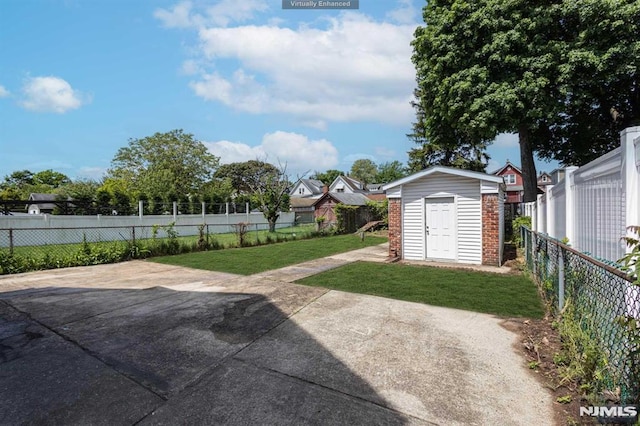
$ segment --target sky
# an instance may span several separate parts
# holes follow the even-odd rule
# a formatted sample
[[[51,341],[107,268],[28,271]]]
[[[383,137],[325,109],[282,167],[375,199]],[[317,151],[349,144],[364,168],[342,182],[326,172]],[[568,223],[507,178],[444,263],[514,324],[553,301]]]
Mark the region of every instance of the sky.
[[[0,8],[0,179],[16,170],[39,171],[52,168],[74,179],[101,179],[119,148],[127,146],[129,140],[181,128],[205,144],[224,164],[255,159],[284,164],[291,176],[333,169],[348,171],[355,159],[368,158],[379,164],[396,160],[406,164],[413,143],[406,137],[416,116],[410,104],[415,83],[411,44],[414,30],[420,23],[424,0],[360,0],[359,10],[283,10],[281,0],[2,0]],[[507,159],[519,165],[517,135],[500,135],[489,149],[489,172],[501,167]],[[538,170],[552,171],[559,165],[537,161]]]

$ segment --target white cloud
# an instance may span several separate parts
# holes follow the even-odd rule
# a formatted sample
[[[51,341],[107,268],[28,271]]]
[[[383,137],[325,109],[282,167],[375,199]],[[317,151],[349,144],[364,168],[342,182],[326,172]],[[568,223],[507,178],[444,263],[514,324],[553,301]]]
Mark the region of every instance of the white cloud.
[[[408,24],[417,23],[418,15],[417,11],[413,4],[412,0],[398,0],[398,7],[388,13],[387,12],[387,17],[392,20],[401,24]]]
[[[258,114],[276,113],[287,114],[315,128],[326,126],[326,122],[379,121],[386,123],[406,124],[414,117],[410,104],[415,83],[415,70],[410,60],[412,53],[411,43],[416,24],[406,23],[407,19],[389,18],[403,23],[379,22],[357,12],[346,12],[334,17],[322,17],[313,23],[302,24],[297,28],[281,27],[277,20],[264,25],[245,25],[226,27],[230,22],[249,19],[257,11],[262,11],[259,1],[237,2],[224,1],[196,14],[190,3],[180,3],[170,11],[158,10],[155,14],[165,25],[198,28],[199,45],[195,46],[198,67],[193,63],[183,64],[183,71],[196,72],[198,77],[190,81],[190,86],[196,95],[208,101],[219,102],[236,110]],[[217,20],[210,14],[211,10],[223,11]]]
[[[180,72],[185,75],[189,75],[189,76],[198,74],[203,72],[202,68],[198,62],[190,59],[183,62]]]
[[[502,133],[497,136],[492,145],[498,148],[515,148],[519,147],[519,138],[517,134]]]
[[[254,18],[256,12],[262,12],[268,9],[268,6],[264,0],[221,0],[215,4],[206,8],[200,13],[195,12],[191,1],[184,1],[177,4],[168,10],[160,8],[155,10],[153,16],[163,22],[164,27],[171,28],[195,28],[213,25],[225,27],[233,22],[243,22]]]
[[[338,162],[338,151],[332,143],[325,139],[311,140],[305,135],[289,132],[277,131],[272,133],[268,133],[263,136],[261,144],[257,146],[251,146],[245,143],[227,141],[205,142],[205,144],[213,154],[220,157],[223,164],[259,159],[263,161],[267,161],[276,165],[280,164],[287,165],[287,171],[294,175],[302,173],[308,170],[323,170],[335,167]]]
[[[237,22],[241,22],[252,19],[255,15],[255,12],[262,12],[268,9],[267,3],[263,0],[244,0],[240,1],[236,0],[223,0],[207,9],[206,14],[210,22],[217,25],[225,26],[234,21]]]
[[[0,85],[0,98],[7,97],[11,94],[10,93],[4,86]]]
[[[89,100],[79,92],[74,90],[69,83],[60,78],[52,76],[46,77],[29,77],[22,88],[24,96],[21,105],[26,109],[39,112],[47,112],[64,113],[70,110],[79,108],[84,103]]]
[[[156,9],[153,14],[153,16],[163,22],[164,26],[168,28],[187,28],[198,25],[199,17],[191,15],[192,4],[188,0],[175,5],[174,7],[169,10],[163,9]]]

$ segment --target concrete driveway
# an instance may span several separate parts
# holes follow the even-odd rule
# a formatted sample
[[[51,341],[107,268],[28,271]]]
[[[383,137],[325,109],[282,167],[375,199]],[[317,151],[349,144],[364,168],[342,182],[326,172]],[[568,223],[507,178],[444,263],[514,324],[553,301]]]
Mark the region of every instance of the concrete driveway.
[[[553,424],[552,398],[526,369],[525,361],[515,353],[516,335],[502,327],[494,316],[296,285],[288,281],[364,257],[360,255],[342,255],[249,277],[188,269],[142,261],[40,272],[0,277],[0,424],[314,424],[416,424],[420,425]]]

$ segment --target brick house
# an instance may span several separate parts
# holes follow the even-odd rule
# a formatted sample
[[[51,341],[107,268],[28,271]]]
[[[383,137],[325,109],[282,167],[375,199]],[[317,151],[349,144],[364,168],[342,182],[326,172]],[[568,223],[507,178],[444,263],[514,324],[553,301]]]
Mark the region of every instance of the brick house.
[[[490,265],[498,266],[502,264],[504,236],[504,185],[502,177],[476,172],[440,166],[435,166],[383,186],[389,200],[389,256],[410,260],[428,260]]]

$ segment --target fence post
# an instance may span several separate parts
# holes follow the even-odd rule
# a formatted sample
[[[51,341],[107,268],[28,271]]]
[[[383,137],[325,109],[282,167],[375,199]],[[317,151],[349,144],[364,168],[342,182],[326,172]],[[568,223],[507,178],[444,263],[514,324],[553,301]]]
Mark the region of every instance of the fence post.
[[[204,220],[206,213],[206,202],[202,201],[201,206],[202,212],[202,216]]]
[[[14,246],[13,233],[13,229],[9,229],[9,251],[12,256],[14,252]]]
[[[139,200],[138,202],[139,218],[142,219],[144,214],[143,210],[144,208],[144,202],[143,200]]]
[[[173,219],[175,223],[177,221],[177,217],[178,211],[177,201],[173,201],[172,203],[173,209]]]
[[[566,237],[571,245],[575,246],[575,242],[574,239],[576,234],[574,228],[576,221],[575,210],[575,200],[573,187],[574,173],[579,168],[575,166],[565,167],[565,236],[558,236],[558,238]]]
[[[564,256],[563,249],[558,244],[557,248],[558,252],[558,312],[561,312],[564,306],[565,282],[565,277]]]
[[[531,246],[532,266],[532,270],[535,281],[536,280],[538,279],[537,270],[538,253],[536,252],[537,244],[537,234],[533,233],[532,232],[532,236],[531,240],[532,244]]]
[[[245,205],[246,213],[246,222],[249,223],[250,223],[250,215],[249,204],[247,201]]]
[[[132,226],[132,245],[134,245],[135,247],[136,241],[135,230],[135,226]]]
[[[636,225],[640,225],[640,209],[639,205],[640,201],[640,174],[637,168],[637,164],[640,164],[640,149],[636,149],[636,146],[640,146],[640,126],[626,128],[621,133],[622,168],[621,172],[623,188],[626,197],[625,204],[626,209],[625,218],[625,227]],[[635,237],[632,232],[628,231],[626,237]],[[626,244],[626,253],[631,252],[631,247]]]

